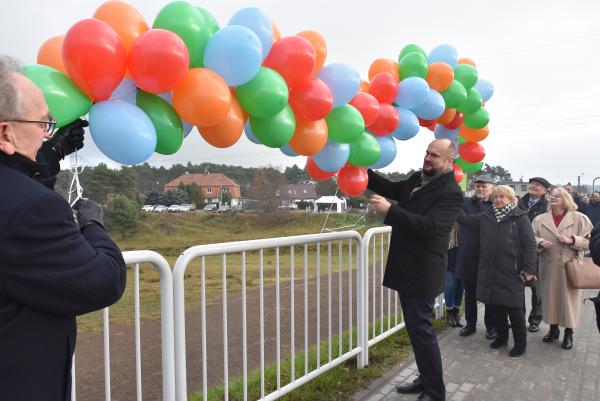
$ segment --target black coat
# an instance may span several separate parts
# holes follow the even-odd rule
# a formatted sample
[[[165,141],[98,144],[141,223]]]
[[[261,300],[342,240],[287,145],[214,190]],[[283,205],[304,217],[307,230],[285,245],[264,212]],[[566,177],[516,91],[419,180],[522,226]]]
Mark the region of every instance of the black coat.
[[[482,214],[468,216],[463,214],[459,217],[458,222],[462,225],[479,229],[480,241],[479,261],[476,298],[487,305],[496,305],[517,308],[523,307],[525,300],[524,289],[525,287],[518,274],[522,271],[535,275],[537,260],[537,247],[532,226],[524,210],[516,207],[498,223],[492,209]]]
[[[75,316],[97,310],[116,302],[125,288],[126,267],[119,249],[99,224],[86,225],[81,232],[74,220],[71,208],[63,198],[33,179],[44,175],[39,164],[18,155],[7,156],[0,151],[0,182],[4,190],[0,207],[0,399],[14,401],[37,400],[60,401],[70,400],[70,369],[76,338],[76,325]]]
[[[527,194],[521,198],[518,203],[518,207],[526,211],[531,223],[537,216],[547,212],[548,210],[548,201],[543,195],[540,200],[530,208],[529,208],[528,204],[530,196],[531,195]]]
[[[449,239],[449,234],[462,206],[463,195],[455,181],[453,172],[445,173],[411,195],[411,191],[421,183],[420,172],[414,174],[404,181],[392,182],[369,170],[369,189],[387,198],[397,201],[397,205],[391,206],[383,221],[392,227],[391,243],[384,277],[383,285],[410,297],[432,298],[441,293],[444,286],[444,274],[446,270]]]
[[[455,275],[457,279],[461,279],[468,282],[476,282],[477,278],[478,261],[479,253],[479,240],[480,236],[478,230],[470,227],[460,226],[458,241],[458,246],[456,258],[456,268]],[[482,201],[474,197],[469,197],[464,199],[463,208],[463,212],[467,215],[479,214],[489,210],[492,206],[491,201]]]
[[[588,218],[589,218],[593,225],[595,225],[600,222],[600,202],[596,203],[594,203],[590,202],[583,210],[579,210],[583,213],[586,214]]]
[[[593,260],[596,265],[600,266],[600,223],[597,223],[592,231],[590,243],[590,249]]]

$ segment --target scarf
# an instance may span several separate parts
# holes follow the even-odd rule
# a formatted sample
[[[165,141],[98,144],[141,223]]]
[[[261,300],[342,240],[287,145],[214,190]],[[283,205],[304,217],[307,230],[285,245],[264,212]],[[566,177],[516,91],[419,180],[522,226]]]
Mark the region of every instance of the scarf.
[[[493,211],[497,221],[498,223],[516,207],[516,203],[510,203],[500,208],[493,206]]]
[[[431,182],[445,174],[450,173],[448,172],[453,171],[453,167],[450,167],[446,170],[438,173],[432,176],[428,176],[421,172],[420,183],[420,184],[411,191],[411,195],[415,193],[417,191],[421,189]]]

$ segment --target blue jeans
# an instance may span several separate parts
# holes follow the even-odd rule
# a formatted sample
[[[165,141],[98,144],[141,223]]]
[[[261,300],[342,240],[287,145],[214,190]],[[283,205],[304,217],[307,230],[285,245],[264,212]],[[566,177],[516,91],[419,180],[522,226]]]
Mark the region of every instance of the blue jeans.
[[[444,295],[445,299],[446,309],[460,308],[461,303],[463,295],[464,289],[462,280],[455,279],[453,272],[448,272],[448,270],[445,274],[445,288]]]

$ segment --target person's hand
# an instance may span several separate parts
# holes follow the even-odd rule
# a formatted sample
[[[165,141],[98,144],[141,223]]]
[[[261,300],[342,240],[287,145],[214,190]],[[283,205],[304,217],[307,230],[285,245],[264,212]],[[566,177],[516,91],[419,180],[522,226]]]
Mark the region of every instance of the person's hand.
[[[56,148],[60,155],[61,159],[77,150],[81,149],[84,145],[84,128],[89,125],[88,121],[81,119],[77,119],[71,123],[57,130],[56,132],[50,140],[51,144]]]
[[[527,282],[529,282],[536,279],[536,276],[528,273],[527,272],[523,272],[523,275]]]
[[[574,242],[573,238],[569,236],[559,235],[557,238],[558,241],[563,244],[568,245],[573,245],[574,243]]]
[[[377,195],[372,195],[369,200],[370,203],[378,213],[387,214],[388,211],[391,205],[384,197]]]
[[[72,208],[77,211],[77,219],[80,229],[87,225],[92,223],[96,223],[104,227],[104,220],[102,207],[98,204],[92,201],[85,199],[79,199]]]
[[[553,246],[552,242],[546,240],[542,240],[539,245],[540,247],[545,249],[552,248]]]

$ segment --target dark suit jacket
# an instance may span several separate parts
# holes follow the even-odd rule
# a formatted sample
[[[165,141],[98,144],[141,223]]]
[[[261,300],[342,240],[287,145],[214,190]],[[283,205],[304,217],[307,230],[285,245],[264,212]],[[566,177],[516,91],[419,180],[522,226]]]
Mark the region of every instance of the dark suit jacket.
[[[411,191],[421,183],[421,172],[414,174],[404,181],[392,182],[369,170],[369,189],[387,198],[396,200],[399,204],[390,207],[384,222],[392,227],[391,243],[384,277],[383,285],[410,297],[431,298],[443,292],[450,232],[462,207],[463,195],[455,181],[453,172],[445,173],[411,195]]]
[[[8,156],[0,151],[0,182],[3,189],[0,205],[0,399],[14,401],[37,400],[60,401],[70,400],[70,369],[76,338],[76,316],[106,307],[119,299],[125,287],[126,267],[119,249],[100,225],[91,223],[80,232],[74,220],[71,208],[63,198],[34,179],[43,175],[39,164],[19,155]]]
[[[456,257],[456,267],[455,274],[456,278],[469,282],[477,282],[477,276],[479,257],[480,235],[478,230],[461,225],[458,238],[458,247]],[[464,198],[463,211],[466,215],[470,215],[482,213],[492,208],[492,203],[489,201],[482,201],[474,197]]]
[[[591,253],[594,263],[600,266],[600,222],[596,224],[596,225],[592,231],[591,236],[590,245],[589,245]]]

